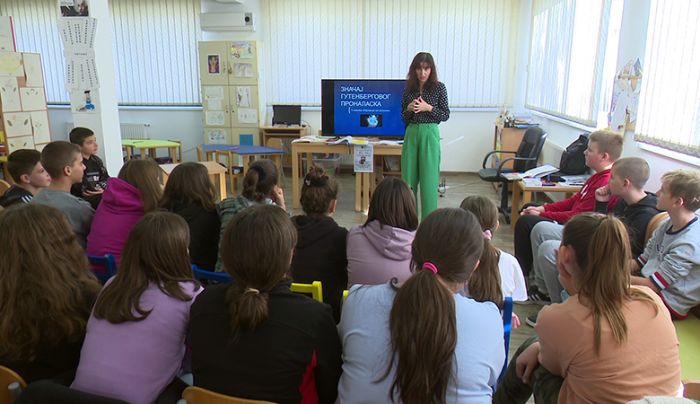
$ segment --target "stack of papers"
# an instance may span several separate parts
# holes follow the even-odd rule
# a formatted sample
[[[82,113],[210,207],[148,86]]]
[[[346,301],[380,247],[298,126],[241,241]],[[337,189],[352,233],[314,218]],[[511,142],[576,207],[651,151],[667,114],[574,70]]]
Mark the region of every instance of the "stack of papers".
[[[525,178],[535,178],[539,179],[545,176],[559,171],[557,167],[549,164],[544,164],[546,165],[536,167],[525,172],[519,173],[517,172],[500,174],[505,178],[511,181],[517,180],[521,180]]]

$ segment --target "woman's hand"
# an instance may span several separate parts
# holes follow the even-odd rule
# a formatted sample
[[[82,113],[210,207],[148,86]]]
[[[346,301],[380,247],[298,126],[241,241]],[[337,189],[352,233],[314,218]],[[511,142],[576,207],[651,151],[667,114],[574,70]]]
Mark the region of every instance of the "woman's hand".
[[[413,101],[413,105],[414,105],[413,111],[414,113],[427,112],[431,112],[433,109],[433,107],[422,99],[422,97],[418,97],[417,99]]]
[[[280,207],[284,210],[286,211],[283,189],[277,185],[275,185],[272,191],[271,198],[276,205]]]
[[[516,374],[525,384],[529,384],[533,372],[539,364],[539,360],[540,346],[539,342],[535,342],[523,351],[518,357],[516,361]]]

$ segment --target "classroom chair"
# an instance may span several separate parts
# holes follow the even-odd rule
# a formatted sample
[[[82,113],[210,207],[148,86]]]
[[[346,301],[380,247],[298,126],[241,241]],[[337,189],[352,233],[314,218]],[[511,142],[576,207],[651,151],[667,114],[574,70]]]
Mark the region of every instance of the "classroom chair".
[[[192,268],[195,279],[202,281],[212,281],[220,283],[231,283],[232,279],[230,274],[226,272],[216,272],[200,268],[193,263]]]
[[[11,187],[11,184],[4,180],[0,180],[0,197],[4,195],[7,190]]]
[[[91,265],[91,270],[102,284],[106,283],[108,279],[115,275],[117,271],[117,267],[115,259],[111,254],[106,254],[103,256],[86,255]]]
[[[645,233],[645,240],[644,238],[645,245],[651,237],[654,231],[656,230],[663,220],[667,219],[669,216],[667,212],[660,212],[651,218],[647,225]]]
[[[34,404],[38,403],[47,404],[128,404],[124,401],[75,390],[49,379],[44,379],[29,384],[26,389],[20,395],[15,404]]]
[[[498,379],[499,383],[504,376],[508,366],[509,344],[512,325],[513,302],[512,297],[509,296],[504,298],[502,314],[504,333],[505,359],[504,365]]]
[[[342,299],[343,303],[346,299],[348,295],[349,291],[349,289],[348,291],[347,289],[343,291]]]
[[[291,292],[297,293],[311,295],[311,297],[319,302],[323,302],[322,291],[322,283],[319,281],[314,281],[310,284],[296,283],[291,283]]]
[[[21,376],[12,370],[4,366],[0,366],[0,404],[12,404],[26,387],[26,383]]]
[[[274,404],[268,401],[256,400],[228,396],[199,387],[191,386],[185,389],[181,399],[176,404],[254,404]]]

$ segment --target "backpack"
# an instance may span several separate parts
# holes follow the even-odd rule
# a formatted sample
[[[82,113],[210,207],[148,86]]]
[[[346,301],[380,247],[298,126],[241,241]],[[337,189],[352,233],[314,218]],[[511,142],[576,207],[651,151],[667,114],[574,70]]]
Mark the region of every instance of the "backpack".
[[[586,165],[584,152],[587,148],[588,144],[588,134],[581,134],[578,138],[568,146],[562,154],[559,167],[560,171],[559,174],[566,175],[581,175],[586,173],[589,169]]]

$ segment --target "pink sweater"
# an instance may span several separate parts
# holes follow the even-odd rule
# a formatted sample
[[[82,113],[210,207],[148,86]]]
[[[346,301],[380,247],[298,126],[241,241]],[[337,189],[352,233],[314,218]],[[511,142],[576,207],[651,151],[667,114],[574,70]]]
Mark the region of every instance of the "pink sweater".
[[[140,198],[140,191],[132,185],[118,178],[109,178],[105,192],[94,216],[87,240],[86,252],[90,255],[97,255],[112,254],[119,264],[122,250],[130,232],[135,224],[144,214],[143,205]]]

